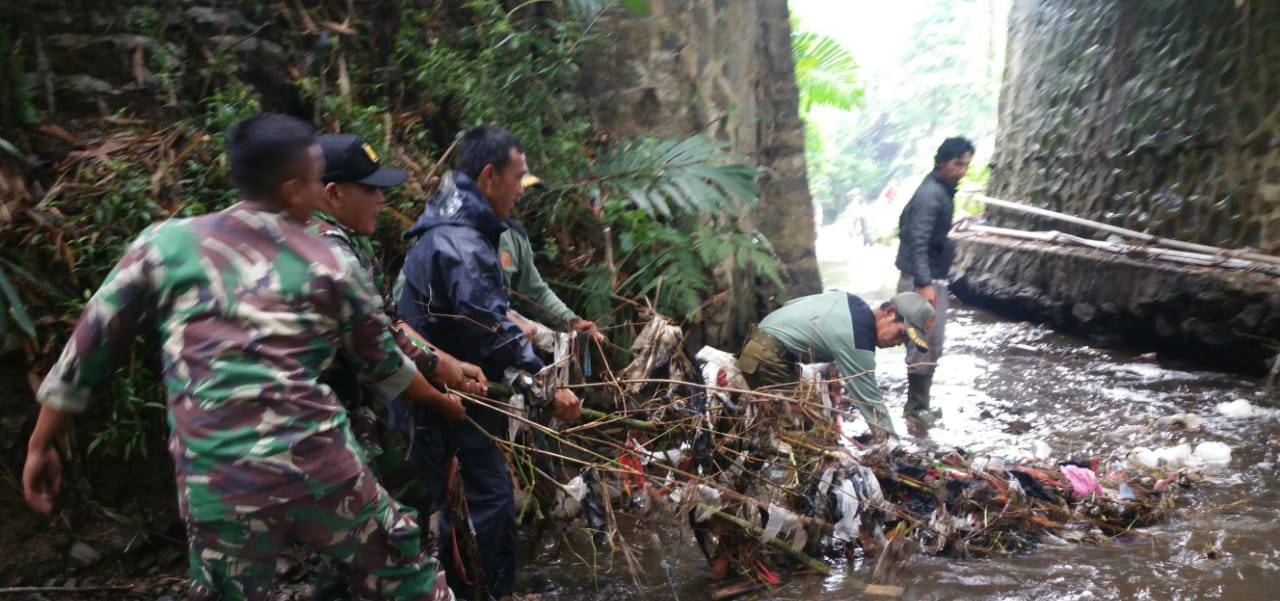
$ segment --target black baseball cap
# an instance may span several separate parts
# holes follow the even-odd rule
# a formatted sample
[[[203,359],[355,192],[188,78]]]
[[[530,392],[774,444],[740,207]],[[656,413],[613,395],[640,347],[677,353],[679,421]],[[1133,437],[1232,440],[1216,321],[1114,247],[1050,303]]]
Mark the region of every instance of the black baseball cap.
[[[316,138],[322,148],[326,164],[322,179],[324,183],[355,183],[382,188],[396,186],[404,182],[408,175],[405,171],[383,166],[378,155],[371,146],[356,136],[349,134],[324,134]]]

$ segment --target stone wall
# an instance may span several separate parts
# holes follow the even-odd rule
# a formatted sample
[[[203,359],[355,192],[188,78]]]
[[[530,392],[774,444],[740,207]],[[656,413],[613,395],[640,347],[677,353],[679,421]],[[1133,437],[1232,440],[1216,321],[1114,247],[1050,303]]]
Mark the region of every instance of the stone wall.
[[[1229,247],[1247,246],[1280,253],[1280,2],[1251,0],[1015,0],[1011,11],[1006,71],[1001,97],[998,142],[990,184],[990,194],[1167,237]],[[1046,224],[1001,212],[992,216],[1000,225],[1042,226]]]
[[[820,290],[813,245],[814,227],[804,159],[804,131],[799,116],[786,0],[729,1],[725,0],[651,0],[652,15],[646,19],[629,16],[606,23],[626,42],[619,44],[619,55],[607,57],[595,69],[592,80],[594,119],[610,132],[631,136],[685,136],[699,132],[729,142],[734,151],[747,157],[765,171],[761,199],[743,224],[748,229],[756,228],[767,235],[788,266],[796,286],[803,292]]]
[[[953,269],[953,291],[963,300],[997,311],[1007,317],[1049,322],[1064,330],[1089,337],[1095,344],[1132,349],[1137,352],[1157,351],[1163,357],[1184,357],[1205,365],[1236,371],[1262,373],[1269,369],[1280,346],[1280,288],[1274,275],[1251,271],[1187,267],[1077,247],[971,234],[956,234],[959,253]]]
[[[732,148],[762,169],[761,194],[757,204],[744,214],[741,225],[745,231],[757,230],[767,237],[789,272],[789,297],[821,291],[814,248],[815,228],[804,159],[804,128],[799,119],[787,0],[650,0],[651,15],[641,19],[630,13],[603,23],[620,39],[618,56],[603,57],[592,69],[592,100],[595,120],[605,131],[622,136],[684,137],[699,132],[729,142]],[[729,279],[732,289],[721,307],[711,307],[708,340],[719,342],[744,338],[747,326],[772,307],[753,283],[731,268],[721,276]]]

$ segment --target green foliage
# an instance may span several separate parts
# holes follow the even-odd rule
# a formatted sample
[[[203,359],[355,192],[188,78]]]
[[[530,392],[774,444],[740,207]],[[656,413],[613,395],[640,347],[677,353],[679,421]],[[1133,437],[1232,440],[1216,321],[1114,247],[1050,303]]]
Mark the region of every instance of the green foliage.
[[[0,269],[0,345],[4,342],[10,330],[11,324],[18,327],[23,333],[30,337],[35,337],[36,333],[34,325],[23,300],[19,295],[11,280],[5,274],[4,270]]]
[[[828,219],[839,213],[856,189],[861,200],[874,200],[890,183],[908,191],[932,168],[931,157],[938,144],[947,136],[962,135],[974,141],[980,155],[990,156],[996,125],[996,105],[1003,62],[1003,42],[1006,1],[961,0],[953,2],[930,0],[902,18],[902,27],[888,35],[878,35],[886,41],[874,48],[875,56],[860,56],[866,89],[864,103],[856,114],[814,109],[807,120],[821,141],[806,145],[810,190],[821,202]]]
[[[0,131],[16,125],[30,125],[38,122],[38,115],[31,101],[24,81],[22,65],[11,36],[10,26],[6,23],[0,23]],[[0,142],[16,155],[18,154],[11,145],[0,136]]]
[[[639,208],[654,216],[671,217],[674,209],[694,213],[737,212],[734,202],[753,203],[759,190],[754,181],[755,171],[745,164],[745,160],[729,153],[725,143],[713,141],[700,135],[681,140],[661,140],[647,139],[623,140],[606,149],[594,163],[593,177],[582,185],[592,198],[627,197]]]
[[[111,402],[104,426],[92,435],[85,454],[92,457],[96,452],[128,461],[136,457],[149,457],[149,448],[163,440],[164,432],[161,418],[166,410],[165,404],[157,399],[157,391],[150,388],[156,380],[155,374],[141,368],[136,359],[131,365],[119,368],[111,380]]]
[[[794,29],[791,37],[795,62],[796,83],[799,93],[800,110],[802,118],[807,115],[811,107],[815,104],[848,111],[861,106],[864,92],[860,85],[857,64],[851,53],[832,38],[811,32]]]

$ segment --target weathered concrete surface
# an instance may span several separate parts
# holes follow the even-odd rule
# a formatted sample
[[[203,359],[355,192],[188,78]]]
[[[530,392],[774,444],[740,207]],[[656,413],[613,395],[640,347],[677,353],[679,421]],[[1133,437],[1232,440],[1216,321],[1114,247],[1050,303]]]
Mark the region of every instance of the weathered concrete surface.
[[[1070,246],[1016,240],[996,236],[953,233],[958,249],[951,289],[962,301],[1015,317],[1047,322],[1061,329],[1091,336],[1107,344],[1189,358],[1201,363],[1237,371],[1263,372],[1280,348],[1280,277],[1246,271],[1181,266]]]
[[[1218,246],[1258,248],[1266,252],[1280,252],[1280,2],[1134,0],[1099,2],[1092,0],[1014,0],[1010,15],[1006,71],[1001,94],[998,139],[989,191],[991,195],[1168,237]],[[1028,217],[994,212],[995,226],[1033,225]]]
[[[604,130],[620,136],[682,137],[701,132],[724,141],[762,170],[759,203],[745,213],[740,225],[745,231],[758,230],[767,237],[787,270],[790,297],[821,291],[815,251],[816,233],[804,157],[804,129],[799,117],[787,0],[652,0],[650,16],[621,15],[601,24],[617,36],[617,52],[591,67],[593,120]],[[742,266],[728,266],[718,283],[731,289],[705,311],[707,339],[714,344],[745,338],[748,326],[771,308],[758,282],[742,275]]]
[[[593,118],[608,131],[631,136],[685,136],[700,132],[725,141],[764,170],[760,201],[749,213],[744,227],[760,229],[769,239],[784,262],[800,295],[821,290],[814,249],[815,230],[804,157],[804,128],[798,114],[789,14],[785,0],[726,1],[722,0],[651,0],[652,15],[644,19],[631,15],[604,23],[620,36],[616,56],[609,56],[593,71],[592,86]]]
[[[1253,247],[1269,253],[1280,253],[1280,2],[1129,0],[1111,3],[1080,0],[1014,0],[1010,13],[1007,61],[1000,103],[1000,123],[988,194],[1168,238],[1230,248]],[[965,272],[954,287],[963,300],[1041,319],[1078,332],[1111,337],[1141,347],[1158,347],[1219,364],[1247,364],[1250,369],[1278,349],[1280,283],[1259,275],[1175,267],[1084,251],[995,240],[964,238],[957,267]],[[988,209],[991,225],[1027,229],[1057,229],[1086,236],[1097,233],[1005,210]]]

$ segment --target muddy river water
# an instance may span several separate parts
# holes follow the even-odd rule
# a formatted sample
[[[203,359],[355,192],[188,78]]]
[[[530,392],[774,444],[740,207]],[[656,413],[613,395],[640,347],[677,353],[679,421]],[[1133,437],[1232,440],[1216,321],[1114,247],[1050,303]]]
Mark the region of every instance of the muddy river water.
[[[1280,445],[1280,393],[1264,390],[1258,381],[1090,347],[1085,341],[1057,334],[1048,328],[1000,320],[982,311],[961,306],[956,309],[934,386],[935,404],[944,410],[943,422],[910,444],[1023,458],[1046,444],[1054,457],[1123,455],[1133,447],[1167,447],[1181,443],[1222,442],[1233,448],[1229,465],[1209,472],[1206,481],[1178,494],[1178,508],[1170,519],[1133,536],[1105,544],[1047,544],[1026,555],[983,559],[915,557],[902,568],[897,583],[907,588],[903,598],[925,600],[1119,599],[1156,600],[1228,599],[1251,600],[1280,599]],[[525,542],[518,589],[543,593],[545,599],[708,599],[712,573],[687,528],[674,519],[667,524],[648,523],[624,533],[638,553],[646,575],[636,584],[618,553],[580,551],[578,558],[551,543]],[[829,576],[795,576],[777,587],[742,598],[788,600],[864,598],[859,582],[871,579],[872,566],[860,562],[837,563]],[[900,414],[905,386],[901,349],[879,352],[880,380],[891,408]],[[1185,413],[1199,415],[1204,425],[1193,431],[1157,424],[1158,418]],[[1250,417],[1223,410],[1223,405],[1245,399],[1256,409]],[[1020,434],[1010,433],[1009,422],[1024,422],[1030,429]]]

